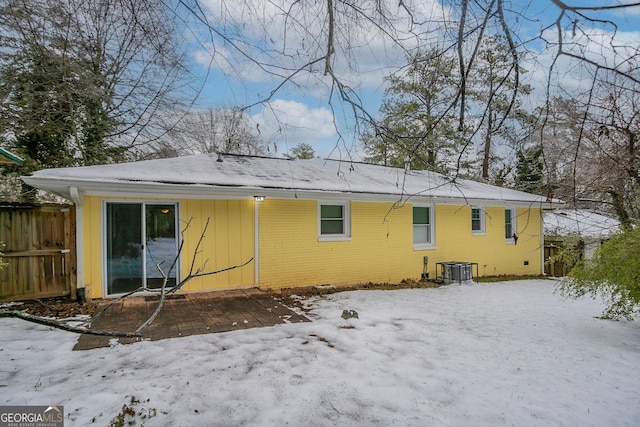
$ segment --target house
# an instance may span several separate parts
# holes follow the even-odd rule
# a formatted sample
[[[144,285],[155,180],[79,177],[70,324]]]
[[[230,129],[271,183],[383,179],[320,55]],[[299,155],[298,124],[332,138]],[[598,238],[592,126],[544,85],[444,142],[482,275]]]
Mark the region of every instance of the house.
[[[0,147],[0,165],[5,164],[13,164],[22,165],[24,161],[23,160],[23,159],[9,151]]]
[[[621,222],[603,213],[584,209],[557,209],[544,212],[543,221],[545,233],[545,255],[546,273],[553,275],[566,275],[570,268],[552,258],[557,255],[560,249],[568,244],[579,245],[585,258],[590,258],[595,250],[604,242],[621,231]]]
[[[540,275],[543,270],[542,209],[561,206],[561,202],[522,192],[424,171],[415,171],[346,161],[318,159],[300,160],[233,155],[201,155],[118,164],[42,170],[22,178],[29,185],[61,195],[75,204],[77,213],[78,283],[92,299],[123,294],[145,283],[150,288],[158,287],[163,279],[157,264],[166,271],[181,246],[178,268],[169,279],[170,286],[186,276],[193,265],[209,272],[247,263],[242,267],[189,281],[182,290],[186,292],[247,287],[278,288],[329,284],[392,283],[429,274],[434,277],[438,263],[455,260],[476,263],[478,275]]]

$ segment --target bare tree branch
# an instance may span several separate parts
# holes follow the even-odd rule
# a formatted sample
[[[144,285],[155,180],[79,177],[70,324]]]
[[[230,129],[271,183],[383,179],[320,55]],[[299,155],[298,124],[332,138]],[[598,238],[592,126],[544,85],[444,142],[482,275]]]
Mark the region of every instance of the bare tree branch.
[[[32,315],[20,311],[12,310],[0,310],[0,318],[16,318],[34,323],[40,324],[46,326],[52,327],[66,331],[81,334],[85,334],[102,336],[123,337],[137,337],[142,336],[135,332],[117,332],[94,330],[87,328],[70,326],[60,321]]]
[[[165,273],[159,262],[156,267],[163,278],[158,305],[150,316],[133,332],[110,331],[96,330],[88,328],[71,326],[62,321],[35,316],[20,311],[10,310],[0,310],[0,318],[7,317],[12,317],[56,328],[70,332],[103,336],[124,337],[141,337],[143,332],[155,320],[162,310],[166,296],[181,290],[189,281],[197,277],[209,276],[244,267],[253,261],[253,257],[241,264],[228,267],[213,271],[202,271],[204,265],[195,270],[195,263],[210,220],[208,217],[193,253],[189,274],[174,287],[168,290],[167,285],[171,272],[177,264],[184,246],[184,234],[190,225],[193,217],[186,224],[181,233],[183,237],[178,250],[169,268]],[[140,292],[149,291],[159,292],[144,286],[125,294],[114,300],[90,318],[89,323],[93,322],[116,303]]]

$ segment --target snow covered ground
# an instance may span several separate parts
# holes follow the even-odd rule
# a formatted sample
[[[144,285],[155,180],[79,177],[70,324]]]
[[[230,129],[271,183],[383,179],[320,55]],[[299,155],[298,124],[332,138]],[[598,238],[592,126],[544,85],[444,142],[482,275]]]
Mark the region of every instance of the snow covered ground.
[[[67,426],[109,425],[125,404],[136,412],[136,426],[222,426],[241,425],[264,426],[502,426],[640,426],[640,323],[597,320],[603,305],[594,300],[565,301],[553,293],[555,281],[534,280],[475,285],[452,285],[436,289],[346,292],[309,300],[313,322],[173,339],[78,352],[71,351],[77,336],[15,319],[0,319],[0,405],[64,405]],[[358,311],[359,318],[345,320],[340,317],[344,309]]]

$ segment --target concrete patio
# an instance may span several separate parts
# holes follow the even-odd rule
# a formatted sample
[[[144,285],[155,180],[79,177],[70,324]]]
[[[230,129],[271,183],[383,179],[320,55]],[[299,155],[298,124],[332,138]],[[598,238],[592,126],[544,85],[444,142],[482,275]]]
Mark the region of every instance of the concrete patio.
[[[261,291],[257,289],[240,290],[174,295],[167,299],[159,315],[143,333],[141,338],[118,338],[118,342],[122,344],[134,343],[143,340],[158,340],[192,335],[225,332],[243,329],[272,326],[285,323],[309,322],[310,320],[286,307],[277,294]],[[137,296],[127,298],[114,304],[93,322],[92,329],[106,331],[133,332],[152,314],[158,304],[158,296]],[[108,346],[113,337],[82,334],[73,350],[85,350]],[[99,308],[103,308],[110,300],[101,301]]]

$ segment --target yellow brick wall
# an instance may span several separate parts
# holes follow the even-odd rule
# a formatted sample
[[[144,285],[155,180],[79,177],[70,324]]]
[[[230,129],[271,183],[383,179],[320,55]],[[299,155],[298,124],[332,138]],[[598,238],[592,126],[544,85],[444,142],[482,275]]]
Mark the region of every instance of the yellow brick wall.
[[[539,209],[517,209],[516,225],[518,232],[518,239],[517,244],[507,244],[504,235],[504,207],[486,206],[486,233],[482,235],[473,235],[471,228],[471,206],[438,205],[436,211],[436,250],[428,251],[420,251],[428,256],[433,275],[436,262],[453,261],[463,261],[478,262],[479,276],[486,276],[514,274],[523,275],[537,275],[541,273],[541,250],[540,229],[541,214]]]
[[[394,282],[420,273],[406,256],[409,252],[402,246],[412,239],[412,226],[406,227],[407,222],[411,224],[411,209],[391,210],[391,203],[351,203],[351,241],[318,241],[318,201],[277,200],[268,197],[259,207],[260,285],[269,288],[331,284],[340,285],[371,282]]]
[[[423,271],[424,256],[428,256],[428,271],[431,277],[435,277],[436,262],[461,261],[478,262],[480,275],[500,275],[511,274],[536,275],[541,273],[540,244],[540,210],[517,209],[517,226],[519,237],[517,245],[506,243],[504,236],[504,207],[487,207],[486,234],[481,236],[471,235],[470,206],[439,205],[436,209],[436,247],[429,250],[413,250],[412,205],[408,204],[396,209],[389,203],[368,203],[352,202],[351,207],[351,237],[350,241],[324,242],[318,241],[318,202],[268,199],[260,205],[259,221],[260,227],[260,286],[274,288],[324,284],[345,285],[372,282],[397,282],[403,279],[418,279]]]

